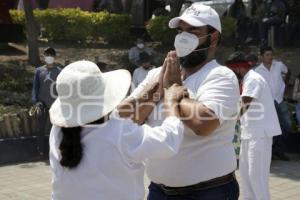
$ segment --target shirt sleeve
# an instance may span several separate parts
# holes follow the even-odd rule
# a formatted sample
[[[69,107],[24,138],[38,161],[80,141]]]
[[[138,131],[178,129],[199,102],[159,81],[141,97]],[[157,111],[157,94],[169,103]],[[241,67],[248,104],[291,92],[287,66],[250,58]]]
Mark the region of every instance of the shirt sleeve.
[[[129,51],[129,61],[134,64],[138,64],[136,63],[138,58],[138,54],[139,54],[135,47],[132,47]]]
[[[133,80],[132,78],[133,86],[136,88],[138,86],[137,73],[138,72],[137,69],[136,69],[133,74]]]
[[[146,50],[147,54],[151,56],[153,54],[153,50],[152,49],[147,47],[146,49],[145,47],[145,52]]]
[[[39,71],[40,70],[36,69],[33,80],[32,96],[32,101],[33,103],[37,103],[38,101],[39,85]]]
[[[200,87],[197,92],[196,96],[196,100],[203,104],[203,105],[207,107],[214,112],[214,113],[218,118],[220,123],[222,124],[224,120],[231,119],[238,113],[240,96],[239,91],[239,87],[237,79],[233,75],[228,76],[220,73],[215,73],[217,74],[210,75]]]
[[[269,77],[264,70],[260,67],[259,66],[256,70],[255,68],[255,72],[256,72],[261,75],[268,84],[270,83],[270,78]]]
[[[242,96],[245,97],[245,96],[250,97],[257,99],[258,99],[261,93],[262,89],[262,87],[258,80],[254,79],[250,79],[252,80],[246,80],[244,84],[243,85],[243,91]]]
[[[178,118],[174,117],[169,117],[164,120],[161,126],[151,127],[147,125],[139,126],[131,121],[128,120],[128,123],[125,124],[124,133],[122,136],[121,149],[122,151],[131,162],[139,163],[143,162],[147,159],[154,158],[166,158],[175,155],[178,151],[183,138],[183,133],[184,127],[182,122]]]
[[[130,57],[128,57],[130,61],[133,59],[133,51],[132,53],[133,49],[131,47],[129,50],[128,56]]]
[[[299,96],[300,98],[299,83],[299,79],[298,77],[295,81],[293,91],[293,96],[292,94],[293,100],[299,100],[300,99]]]
[[[281,68],[281,73],[286,74],[288,71],[288,69],[286,65],[282,62],[280,62],[281,66],[280,64]]]
[[[161,68],[162,67],[153,69],[150,71],[149,72],[144,80],[139,84],[137,88],[134,89],[130,95],[130,97],[132,97],[137,98],[145,88],[148,84],[151,84],[155,82],[156,81],[158,81],[159,75]]]

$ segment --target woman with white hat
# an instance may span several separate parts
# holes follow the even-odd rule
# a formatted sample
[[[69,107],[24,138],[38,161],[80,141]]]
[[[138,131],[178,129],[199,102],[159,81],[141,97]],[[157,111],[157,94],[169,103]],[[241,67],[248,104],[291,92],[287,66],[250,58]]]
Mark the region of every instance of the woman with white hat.
[[[164,99],[167,117],[161,126],[152,128],[146,125],[139,126],[130,119],[121,119],[120,107],[116,108],[126,95],[130,86],[131,78],[129,72],[125,70],[117,70],[105,73],[101,72],[95,63],[87,61],[77,61],[66,66],[61,72],[57,79],[56,85],[58,97],[50,109],[50,118],[53,125],[50,135],[50,163],[53,174],[52,183],[53,187],[52,200],[80,200],[85,199],[94,200],[142,200],[144,196],[144,187],[143,183],[144,173],[144,161],[148,158],[159,158],[170,157],[178,151],[183,135],[183,123],[178,119],[179,113],[177,104],[188,92],[182,86],[174,85],[164,91],[165,95]]]

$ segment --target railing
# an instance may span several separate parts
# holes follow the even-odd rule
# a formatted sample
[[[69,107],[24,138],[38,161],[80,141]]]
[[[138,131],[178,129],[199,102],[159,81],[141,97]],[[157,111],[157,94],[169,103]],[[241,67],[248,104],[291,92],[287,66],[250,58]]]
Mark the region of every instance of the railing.
[[[25,137],[31,137],[36,135],[38,122],[36,117],[32,117],[28,115],[28,110],[22,110],[17,113],[11,114],[5,114],[0,117],[0,139],[7,139]]]

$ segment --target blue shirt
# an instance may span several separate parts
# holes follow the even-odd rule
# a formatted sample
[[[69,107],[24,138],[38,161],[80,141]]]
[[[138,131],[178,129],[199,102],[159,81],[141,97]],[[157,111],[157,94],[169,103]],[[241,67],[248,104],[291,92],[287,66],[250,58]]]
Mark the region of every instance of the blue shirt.
[[[33,81],[32,96],[32,102],[34,103],[41,102],[48,108],[50,108],[51,104],[53,103],[57,96],[56,85],[56,81],[57,77],[61,70],[62,69],[56,66],[55,66],[51,68],[47,68],[44,64],[44,66],[38,67],[35,72]]]

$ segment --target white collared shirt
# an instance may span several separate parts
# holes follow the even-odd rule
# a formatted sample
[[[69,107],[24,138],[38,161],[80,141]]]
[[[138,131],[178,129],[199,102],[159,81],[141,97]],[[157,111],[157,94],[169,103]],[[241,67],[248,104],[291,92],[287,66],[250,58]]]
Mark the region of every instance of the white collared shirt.
[[[68,169],[60,165],[61,156],[59,148],[62,138],[62,133],[59,127],[53,126],[50,135],[50,163],[52,171],[52,184],[53,188],[52,195],[52,200],[144,200],[144,161],[148,158],[166,158],[174,155],[178,150],[183,137],[183,124],[177,117],[168,117],[163,123],[161,127],[152,128],[147,125],[139,126],[129,120],[114,118],[110,119],[106,124],[94,127],[86,127],[81,131],[83,150],[83,156],[81,161],[75,169]]]
[[[139,67],[136,69],[135,69],[133,74],[132,81],[134,88],[136,88],[145,78],[150,70],[152,70],[154,67],[153,66],[148,69],[142,68],[144,67]]]
[[[153,52],[153,50],[151,48],[147,47],[145,47],[141,49],[136,46],[135,46],[131,48],[130,47],[129,54],[129,61],[133,63],[134,64],[138,65],[137,61],[139,60],[140,56],[140,55],[142,52],[146,52],[147,54],[151,56]]]
[[[276,100],[277,103],[281,103],[283,100],[284,93],[285,89],[285,84],[283,79],[283,75],[285,75],[288,71],[288,70],[285,64],[281,63],[283,62],[273,60],[270,70],[269,70],[265,67],[263,63],[262,63],[254,70],[258,73],[264,78],[269,85],[269,87],[270,87],[273,99]]]
[[[245,76],[243,80],[243,88],[242,97],[246,96],[253,98],[250,105],[248,109],[242,116],[240,120],[242,132],[241,133],[241,139],[254,139],[272,137],[281,134],[281,129],[279,123],[278,118],[273,100],[270,89],[267,83],[262,76],[253,70],[250,70]]]
[[[149,159],[146,163],[147,173],[151,181],[169,186],[177,187],[191,185],[225,175],[232,172],[236,169],[236,158],[232,141],[234,133],[240,98],[238,80],[232,71],[226,67],[220,65],[214,60],[205,65],[199,70],[184,80],[183,85],[188,88],[190,97],[198,101],[214,111],[218,117],[221,125],[210,135],[205,137],[196,135],[192,130],[185,126],[185,131],[183,142],[178,153],[174,156],[166,159]],[[149,72],[146,78],[131,95],[134,97],[140,93],[146,85],[158,79],[161,70],[161,66]],[[164,117],[162,110],[162,103],[160,102],[149,117],[146,123],[153,127],[161,124]]]

